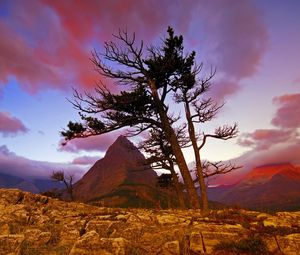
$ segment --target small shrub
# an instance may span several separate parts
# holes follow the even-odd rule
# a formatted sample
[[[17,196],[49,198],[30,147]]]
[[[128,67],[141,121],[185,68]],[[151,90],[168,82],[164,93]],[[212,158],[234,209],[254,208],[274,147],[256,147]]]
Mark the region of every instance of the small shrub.
[[[217,251],[223,251],[239,253],[252,254],[258,254],[256,255],[263,254],[269,254],[267,247],[267,246],[263,240],[259,237],[253,236],[237,241],[222,241],[216,245],[215,244],[214,250]]]
[[[46,196],[51,198],[55,198],[60,199],[62,198],[62,192],[57,190],[58,189],[53,189],[55,190],[49,190],[41,193],[41,195]]]

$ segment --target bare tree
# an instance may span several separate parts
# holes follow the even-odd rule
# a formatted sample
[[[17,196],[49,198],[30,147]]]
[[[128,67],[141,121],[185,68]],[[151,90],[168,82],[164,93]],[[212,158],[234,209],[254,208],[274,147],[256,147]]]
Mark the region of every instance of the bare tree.
[[[168,37],[164,39],[161,47],[148,47],[145,51],[143,43],[137,44],[134,33],[131,38],[126,31],[120,31],[115,37],[119,43],[111,42],[104,43],[104,53],[93,52],[91,60],[99,74],[115,81],[125,88],[119,93],[113,93],[102,84],[98,84],[95,95],[88,93],[82,94],[74,90],[74,97],[73,106],[79,111],[82,122],[69,122],[67,129],[61,132],[67,141],[76,138],[82,138],[107,133],[125,127],[130,127],[133,133],[137,134],[150,129],[162,131],[165,138],[172,150],[172,154],[182,176],[189,200],[190,206],[194,208],[200,208],[199,198],[182,149],[182,145],[178,139],[176,131],[178,127],[178,120],[183,118],[180,113],[172,112],[169,106],[169,100],[174,98],[176,102],[185,106],[185,118],[188,136],[193,147],[201,191],[203,209],[206,210],[208,206],[200,155],[200,149],[204,146],[207,139],[211,137],[226,140],[236,136],[237,126],[226,126],[218,128],[214,134],[203,134],[201,143],[194,124],[203,123],[212,119],[221,107],[213,103],[212,99],[200,100],[200,96],[208,90],[213,73],[207,79],[196,80],[203,66],[195,64],[195,52],[184,54],[183,47],[183,37],[174,35],[173,29],[168,27]]]
[[[66,177],[64,171],[53,171],[50,177],[53,180],[51,181],[59,182],[63,182],[66,187],[67,192],[70,196],[71,200],[74,200],[73,193],[73,182],[74,176],[71,174],[70,174],[67,176]]]

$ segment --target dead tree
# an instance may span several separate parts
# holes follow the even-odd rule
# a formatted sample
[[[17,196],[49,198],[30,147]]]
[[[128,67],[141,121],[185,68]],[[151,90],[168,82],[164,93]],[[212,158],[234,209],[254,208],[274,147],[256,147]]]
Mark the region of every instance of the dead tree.
[[[66,177],[64,171],[53,171],[50,177],[52,180],[53,181],[58,182],[62,182],[66,186],[66,190],[69,195],[72,201],[73,199],[74,201],[73,192],[73,182],[74,176],[70,174],[67,176]]]

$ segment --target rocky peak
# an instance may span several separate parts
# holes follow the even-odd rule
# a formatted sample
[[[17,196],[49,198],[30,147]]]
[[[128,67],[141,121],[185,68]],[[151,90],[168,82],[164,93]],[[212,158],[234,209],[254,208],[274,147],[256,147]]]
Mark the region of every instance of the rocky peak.
[[[126,136],[120,135],[116,140],[110,147],[112,148],[120,146],[126,148],[134,149],[137,150],[137,149],[132,142],[130,142]]]
[[[121,135],[116,140],[108,149],[105,156],[106,157],[110,158],[111,157],[116,157],[131,160],[137,160],[135,159],[141,160],[145,160],[145,158],[143,155],[132,142],[129,141],[125,136]]]
[[[74,194],[76,199],[83,201],[89,201],[102,198],[105,196],[110,198],[117,197],[113,195],[117,192],[119,197],[121,193],[128,193],[128,191],[119,191],[122,186],[124,189],[124,184],[132,184],[131,192],[135,194],[137,189],[143,187],[148,186],[155,187],[157,175],[153,169],[146,162],[144,155],[124,136],[119,136],[113,144],[109,148],[104,158],[98,160],[86,174],[74,185]],[[148,195],[149,191],[142,190],[144,196]]]

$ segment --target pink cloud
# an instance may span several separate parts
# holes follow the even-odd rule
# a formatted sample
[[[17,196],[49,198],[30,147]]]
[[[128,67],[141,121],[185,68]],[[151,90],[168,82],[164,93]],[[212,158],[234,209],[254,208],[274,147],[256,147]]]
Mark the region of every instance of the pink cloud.
[[[296,78],[293,82],[293,84],[298,85],[300,85],[300,77]]]
[[[62,145],[63,141],[64,140],[61,141],[59,147],[60,145],[59,150],[64,151],[72,152],[75,153],[81,151],[92,151],[105,152],[110,145],[116,140],[119,135],[121,135],[121,132],[117,131],[112,133],[95,136],[84,138],[79,138],[69,141],[66,145]]]
[[[265,150],[276,144],[282,143],[286,143],[292,141],[297,138],[298,134],[296,131],[289,129],[285,130],[273,129],[258,129],[251,133],[248,133],[242,134],[238,140],[238,144],[242,146],[251,147],[252,147],[256,150]]]
[[[273,101],[275,104],[279,106],[279,107],[276,112],[275,116],[272,120],[272,124],[276,126],[287,128],[299,128],[300,126],[300,94],[287,94],[289,95],[285,95],[278,97],[274,98]]]
[[[157,2],[151,1],[134,1],[130,0],[120,1],[41,1],[32,0],[24,2],[20,1],[7,5],[7,9],[9,17],[9,23],[0,18],[0,32],[2,36],[0,44],[0,83],[4,84],[8,82],[8,77],[13,76],[19,81],[20,85],[28,91],[33,93],[47,88],[68,89],[72,86],[79,86],[85,89],[94,87],[95,81],[100,78],[95,72],[89,59],[91,50],[95,47],[100,48],[104,41],[113,39],[111,34],[117,32],[119,28],[128,29],[130,33],[134,32],[142,39],[151,40],[164,32],[168,24],[175,24],[183,30],[187,30],[191,10],[189,6],[195,1],[191,0],[173,5],[171,0],[160,2],[160,8],[157,8]]]
[[[68,31],[75,37],[82,41],[84,41],[94,36],[95,34],[105,40],[111,37],[112,32],[116,32],[121,27],[132,29],[138,33],[141,32],[148,34],[152,34],[161,25],[166,22],[167,16],[164,16],[162,11],[152,12],[155,2],[137,2],[125,0],[126,1],[119,1],[115,2],[109,1],[79,1],[75,2],[69,1],[60,1],[56,2],[50,1],[44,1],[49,7],[53,8],[61,19],[61,22],[64,28]],[[146,31],[142,31],[145,24],[151,24]],[[165,4],[162,4],[161,8],[165,8]],[[153,23],[149,23],[150,19]]]
[[[215,82],[212,88],[211,95],[215,100],[222,102],[226,101],[226,98],[235,94],[240,88],[239,84],[237,82],[231,81],[224,79],[218,80],[220,81]]]
[[[200,1],[194,0],[180,1],[175,4],[172,0],[156,1],[134,1],[130,0],[118,1],[67,1],[32,0],[24,2],[19,1],[9,5],[8,12],[10,23],[0,18],[0,30],[2,37],[0,44],[0,82],[5,84],[10,76],[16,77],[22,87],[31,92],[35,92],[48,88],[67,90],[72,86],[88,89],[94,86],[94,82],[99,79],[89,59],[91,50],[95,47],[100,50],[103,42],[112,39],[111,34],[117,32],[119,28],[128,29],[129,34],[135,31],[138,39],[143,39],[148,43],[155,39],[157,43],[168,25],[174,26],[177,33],[183,33],[188,44],[193,41],[200,43],[210,50],[207,55],[212,55],[215,61],[212,61],[225,78],[233,82],[222,83],[217,89],[220,99],[223,94],[231,95],[238,91],[237,81],[253,74],[257,67],[264,52],[267,39],[266,30],[260,13],[251,1],[242,1],[237,3],[233,0],[215,1]],[[191,32],[196,24],[203,24],[204,29],[203,34],[195,33],[191,37]]]
[[[230,160],[237,165],[243,166],[242,168],[231,173],[223,175],[211,180],[210,184],[233,184],[241,179],[252,169],[258,166],[285,163],[300,164],[300,158],[299,154],[300,150],[300,139],[296,131],[291,129],[284,130],[268,129],[262,129],[254,131],[253,133],[242,134],[242,137],[238,139],[238,144],[242,146],[253,147],[250,151],[246,152],[240,156]]]
[[[33,0],[25,3],[20,1],[11,6],[10,13],[10,23],[1,22],[2,28],[2,32],[5,36],[4,44],[0,49],[1,54],[6,62],[6,71],[0,73],[1,79],[6,78],[10,75],[15,76],[20,82],[21,86],[30,92],[35,92],[47,88],[64,89],[68,89],[72,86],[79,86],[86,88],[93,86],[97,76],[89,60],[91,47],[81,43],[66,30],[61,25],[61,20],[53,10],[42,2]],[[8,52],[7,49],[11,42],[15,42]]]
[[[182,32],[186,32],[191,21],[193,8],[190,7],[199,5],[198,0],[187,0],[183,2],[180,1],[175,4],[172,0],[156,1],[135,1],[131,0],[115,1],[53,1],[45,0],[44,3],[54,10],[60,18],[62,26],[73,36],[83,42],[95,36],[105,40],[111,39],[111,34],[117,32],[119,28],[124,28],[131,32],[135,32],[138,37],[142,37],[145,40],[151,40],[159,34],[165,31],[168,25],[176,26]]]
[[[55,84],[59,83],[59,79],[54,71],[54,67],[46,63],[39,60],[35,51],[19,36],[12,31],[0,20],[0,32],[1,36],[0,45],[0,83],[4,84],[7,82],[10,75],[13,75],[22,82],[22,86],[27,90],[31,92],[35,90],[35,85],[41,83],[48,83]]]
[[[238,181],[256,166],[284,163],[291,163],[295,165],[300,165],[300,138],[298,130],[300,123],[299,117],[300,115],[299,108],[300,110],[300,94],[290,94],[288,95],[283,95],[272,100],[278,107],[274,117],[272,120],[272,124],[282,128],[280,129],[258,129],[251,133],[245,133],[240,136],[238,140],[239,145],[253,148],[239,157],[230,160],[238,165],[244,166],[243,168],[234,172],[220,176],[210,181],[210,184],[232,184]]]
[[[208,8],[216,14],[210,17],[214,19],[215,27],[218,30],[213,33],[219,40],[215,50],[219,57],[219,61],[218,63],[222,71],[238,79],[250,76],[255,73],[257,67],[266,49],[268,39],[266,27],[262,18],[262,14],[251,1],[241,1],[237,2],[233,0],[226,0],[224,1],[211,1],[207,2]]]
[[[18,118],[14,117],[9,113],[5,112],[0,112],[0,133],[5,136],[10,135],[15,135],[18,133],[24,133],[28,131],[28,130],[25,126]]]
[[[100,159],[99,157],[85,156],[81,156],[83,157],[78,157],[73,159],[72,164],[81,165],[91,165],[95,163],[96,161]]]

